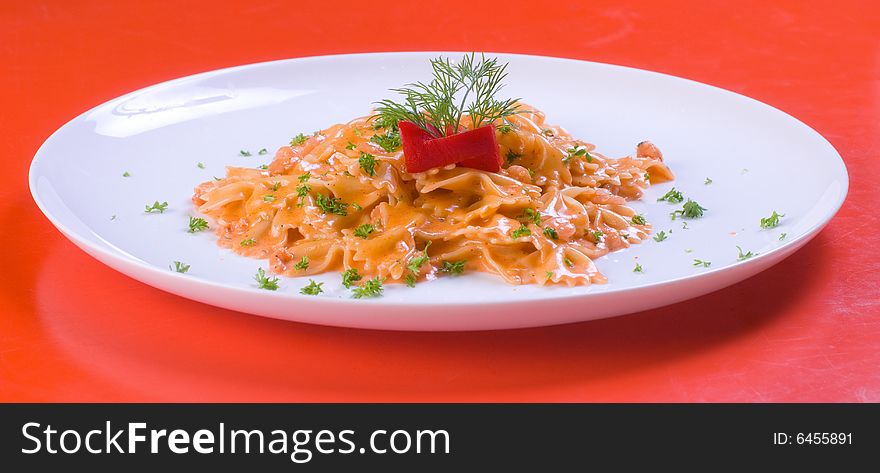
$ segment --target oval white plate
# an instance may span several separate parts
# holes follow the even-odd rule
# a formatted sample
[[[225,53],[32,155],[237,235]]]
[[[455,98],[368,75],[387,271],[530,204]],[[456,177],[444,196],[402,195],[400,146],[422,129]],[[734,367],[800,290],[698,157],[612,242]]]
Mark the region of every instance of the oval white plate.
[[[663,242],[650,241],[602,258],[596,262],[610,283],[581,288],[509,286],[493,276],[477,274],[443,278],[411,289],[401,285],[388,286],[382,299],[353,300],[336,273],[318,276],[326,292],[318,297],[298,294],[308,280],[283,278],[277,292],[256,289],[252,277],[265,261],[240,257],[216,246],[212,231],[193,235],[185,232],[193,186],[222,174],[226,165],[258,166],[269,161],[275,150],[299,132],[310,132],[368,113],[374,101],[391,96],[387,89],[429,76],[428,60],[440,53],[380,53],[307,58],[256,64],[209,72],[156,85],[110,101],[72,120],[51,136],[38,151],[30,171],[30,187],[40,209],[71,241],[99,260],[125,274],[156,287],[192,299],[235,310],[296,321],[352,327],[410,330],[475,330],[549,325],[615,316],[669,304],[717,290],[760,272],[791,254],[821,230],[842,204],[848,187],[846,168],[836,150],[815,131],[783,112],[749,98],[688,80],[625,67],[556,58],[497,54],[510,64],[507,92],[546,112],[549,122],[565,126],[575,137],[597,144],[600,151],[612,156],[629,155],[640,140],[650,139],[660,147],[677,178],[674,183],[653,187],[635,207],[669,237]],[[688,221],[688,230],[668,216],[676,206],[655,201],[673,185],[708,209],[704,218]],[[761,230],[758,222],[775,210],[786,215],[777,229]],[[157,200],[171,203],[165,214],[145,214],[144,206]],[[187,275],[167,269],[175,259],[192,265]],[[737,245],[758,255],[739,262]],[[693,267],[694,258],[712,262],[710,268]],[[252,151],[252,157],[239,157],[239,149]],[[640,274],[632,272],[637,261],[645,270]],[[444,53],[458,59],[463,53]]]

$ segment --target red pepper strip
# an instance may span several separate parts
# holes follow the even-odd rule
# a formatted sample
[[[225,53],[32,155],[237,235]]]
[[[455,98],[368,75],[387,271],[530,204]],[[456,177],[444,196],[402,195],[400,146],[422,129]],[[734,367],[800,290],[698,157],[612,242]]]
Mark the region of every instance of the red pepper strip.
[[[493,126],[488,126],[440,138],[434,138],[428,133],[413,123],[406,121],[401,121],[398,125],[400,130],[407,171],[413,173],[457,163],[463,166],[497,173],[500,169],[501,160]]]
[[[494,126],[489,125],[472,130],[429,141],[424,145],[428,153],[433,153],[435,149],[443,149],[446,153],[459,155],[458,165],[490,172],[499,172],[501,168],[501,159]]]

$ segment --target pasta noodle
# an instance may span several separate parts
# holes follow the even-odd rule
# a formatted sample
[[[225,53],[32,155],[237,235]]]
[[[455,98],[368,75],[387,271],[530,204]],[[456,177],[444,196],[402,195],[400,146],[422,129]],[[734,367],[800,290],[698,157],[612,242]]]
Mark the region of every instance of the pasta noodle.
[[[495,274],[511,284],[540,284],[583,285],[607,281],[593,263],[596,258],[646,239],[652,227],[636,216],[626,201],[639,198],[648,185],[674,179],[658,149],[648,142],[639,143],[635,155],[613,160],[595,151],[595,146],[572,138],[563,128],[546,124],[544,114],[531,107],[521,106],[521,112],[496,123],[496,135],[505,164],[500,172],[493,173],[452,165],[419,173],[406,173],[401,149],[389,152],[370,139],[379,133],[371,116],[327,128],[300,143],[280,148],[266,170],[229,166],[225,178],[200,184],[192,197],[198,211],[214,220],[219,244],[243,255],[269,260],[270,271],[291,277],[354,269],[366,277],[379,277],[387,282],[439,278],[446,266],[457,262],[465,268]],[[372,167],[362,162],[364,154],[375,159]],[[423,264],[413,266],[414,259],[427,255]]]

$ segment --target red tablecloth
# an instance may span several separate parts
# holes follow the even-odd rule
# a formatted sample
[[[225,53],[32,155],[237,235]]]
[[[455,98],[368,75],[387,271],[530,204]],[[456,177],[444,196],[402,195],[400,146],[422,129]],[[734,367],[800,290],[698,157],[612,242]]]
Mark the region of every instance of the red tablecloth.
[[[880,8],[872,1],[799,2],[640,2],[636,9],[608,0],[584,2],[444,1],[440,7],[394,2],[212,2],[5,2],[0,8],[0,153],[7,177],[0,189],[3,282],[0,286],[0,401],[880,401],[880,239],[877,234],[880,121]],[[559,56],[632,66],[690,78],[745,94],[791,113],[826,136],[845,158],[851,181],[850,194],[840,213],[817,238],[783,263],[743,283],[688,302],[625,317],[559,327],[483,333],[398,333],[330,328],[272,320],[214,308],[161,292],[114,272],[73,247],[39,212],[28,193],[26,175],[33,153],[51,132],[84,110],[136,88],[206,70],[273,59],[339,53],[395,50],[486,50]]]

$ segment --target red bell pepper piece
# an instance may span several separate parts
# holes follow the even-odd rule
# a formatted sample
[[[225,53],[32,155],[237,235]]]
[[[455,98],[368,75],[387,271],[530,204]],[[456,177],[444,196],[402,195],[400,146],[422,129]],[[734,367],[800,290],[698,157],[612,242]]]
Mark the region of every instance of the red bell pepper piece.
[[[462,166],[492,172],[498,172],[501,168],[501,159],[495,133],[494,126],[486,126],[440,138],[436,138],[413,123],[406,121],[401,121],[398,125],[400,130],[407,171],[412,173],[425,171],[432,168],[445,166],[449,164],[458,164]]]

